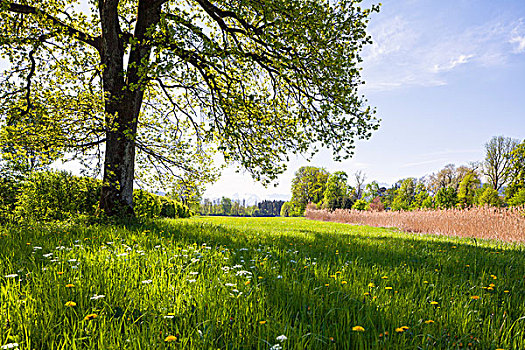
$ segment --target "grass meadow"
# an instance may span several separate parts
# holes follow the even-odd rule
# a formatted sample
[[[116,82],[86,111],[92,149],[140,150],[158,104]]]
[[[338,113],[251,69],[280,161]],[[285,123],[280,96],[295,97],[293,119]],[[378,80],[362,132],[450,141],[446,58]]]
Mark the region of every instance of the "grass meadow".
[[[0,348],[39,349],[439,349],[523,349],[525,345],[525,254],[523,245],[464,238],[403,233],[398,230],[313,221],[302,218],[208,218],[160,220],[140,225],[121,226],[87,225],[81,223],[27,224],[0,227]]]

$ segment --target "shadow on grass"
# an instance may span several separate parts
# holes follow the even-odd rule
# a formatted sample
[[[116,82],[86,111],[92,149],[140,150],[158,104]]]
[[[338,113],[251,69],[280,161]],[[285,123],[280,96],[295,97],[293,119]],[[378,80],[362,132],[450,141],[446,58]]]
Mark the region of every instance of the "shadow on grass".
[[[411,310],[395,310],[396,298],[408,297],[394,294],[385,296],[384,290],[376,293],[382,296],[381,303],[373,302],[372,289],[367,287],[369,282],[384,288],[381,278],[385,275],[401,289],[411,289],[422,294],[433,292],[422,282],[426,277],[435,290],[441,289],[437,296],[447,295],[445,289],[468,290],[486,282],[491,274],[501,279],[513,281],[522,291],[525,274],[525,258],[522,246],[502,250],[495,247],[474,245],[468,240],[450,242],[427,239],[418,235],[391,235],[385,230],[366,236],[362,230],[346,233],[323,232],[300,227],[281,233],[260,232],[255,229],[244,229],[187,220],[160,220],[146,223],[129,223],[124,226],[80,226],[76,224],[38,225],[32,227],[35,242],[41,240],[53,244],[72,244],[84,240],[94,246],[120,237],[130,246],[135,238],[147,237],[146,244],[152,249],[161,241],[167,239],[181,245],[202,244],[218,249],[226,248],[239,252],[243,247],[242,258],[247,261],[260,259],[268,246],[275,255],[271,258],[280,262],[279,268],[262,270],[261,282],[254,283],[265,297],[264,302],[279,334],[291,328],[304,335],[297,341],[295,348],[321,349],[326,348],[354,349],[367,348],[410,348],[454,348],[454,343],[473,341],[471,336],[479,341],[474,347],[490,348],[497,334],[481,339],[483,330],[450,321],[446,327],[432,334],[427,344],[420,337],[424,327],[420,314]],[[488,322],[503,326],[506,316],[511,320],[518,318],[524,312],[522,296],[515,305],[498,304],[507,316],[493,309],[481,310],[477,316],[481,323]],[[0,255],[27,256],[20,264],[31,264],[31,242],[18,242],[12,236],[10,242],[0,240]],[[336,284],[333,277],[340,270],[349,275],[348,285]],[[411,328],[394,340],[395,328],[402,326],[401,322],[407,322]],[[351,331],[354,325],[363,325],[368,331],[362,334]],[[240,254],[233,254],[229,265],[241,264]],[[423,298],[413,303],[423,308],[428,306],[428,300]],[[504,329],[507,337],[515,336],[519,329]],[[282,283],[277,276],[287,273],[287,283]],[[228,348],[227,340],[223,341],[218,347]],[[361,271],[367,271],[365,277],[360,277]],[[390,338],[384,336],[386,330],[390,333]],[[410,297],[421,298],[418,293]],[[372,293],[367,296],[363,294],[368,291]],[[196,319],[196,324],[204,320]]]

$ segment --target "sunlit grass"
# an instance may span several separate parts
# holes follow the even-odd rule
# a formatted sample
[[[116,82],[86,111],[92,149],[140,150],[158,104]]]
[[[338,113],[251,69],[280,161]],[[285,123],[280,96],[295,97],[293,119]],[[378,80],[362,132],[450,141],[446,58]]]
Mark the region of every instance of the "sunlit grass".
[[[144,225],[124,227],[53,224],[34,224],[0,229],[0,345],[17,344],[20,349],[119,349],[123,348],[144,349],[298,349],[433,348],[512,349],[525,347],[525,260],[523,246],[465,239],[412,235],[390,230],[287,218],[195,218],[188,220],[166,220]]]

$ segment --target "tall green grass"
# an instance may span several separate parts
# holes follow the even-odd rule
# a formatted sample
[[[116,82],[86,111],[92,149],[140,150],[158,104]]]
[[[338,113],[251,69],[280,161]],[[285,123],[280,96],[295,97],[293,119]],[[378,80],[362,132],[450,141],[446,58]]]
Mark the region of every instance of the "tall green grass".
[[[294,218],[195,218],[182,220],[160,220],[147,224],[125,227],[73,224],[30,224],[0,228],[0,345],[17,344],[20,349],[393,349],[516,349],[525,347],[525,259],[523,246],[486,241],[406,234],[392,230],[312,221]]]

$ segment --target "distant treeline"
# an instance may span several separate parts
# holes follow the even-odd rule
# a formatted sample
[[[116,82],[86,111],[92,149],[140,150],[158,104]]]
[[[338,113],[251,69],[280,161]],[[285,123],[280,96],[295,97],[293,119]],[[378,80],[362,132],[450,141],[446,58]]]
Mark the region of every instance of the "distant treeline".
[[[283,205],[285,202],[281,200],[266,200],[251,206],[246,204],[246,200],[233,200],[223,196],[221,199],[209,200],[211,199],[204,199],[201,203],[199,210],[200,215],[230,216],[253,217],[268,217],[279,216]]]
[[[308,204],[316,208],[332,211],[339,209],[350,209],[376,211],[390,210],[395,211],[408,211],[420,209],[462,209],[487,206],[498,207],[525,206],[525,140],[521,141],[498,135],[485,144],[486,156],[482,162],[473,162],[457,167],[453,164],[449,164],[437,172],[418,179],[412,177],[399,180],[390,187],[384,187],[375,181],[365,184],[366,175],[359,171],[354,174],[355,187],[350,185],[348,173],[341,171],[330,173],[323,168],[308,166],[298,169],[292,182],[292,198],[282,206],[281,216],[302,216]]]

